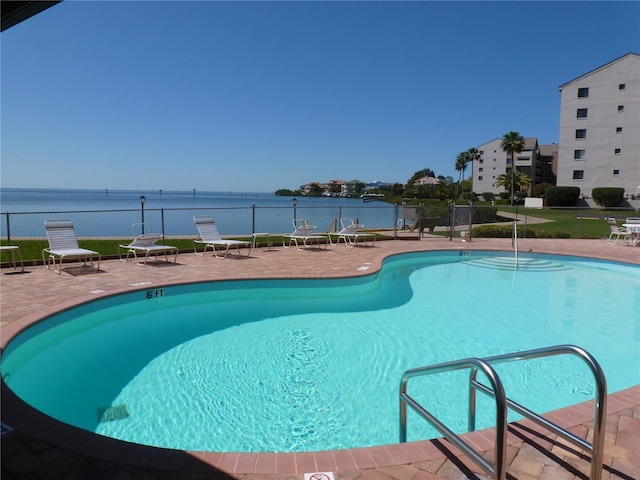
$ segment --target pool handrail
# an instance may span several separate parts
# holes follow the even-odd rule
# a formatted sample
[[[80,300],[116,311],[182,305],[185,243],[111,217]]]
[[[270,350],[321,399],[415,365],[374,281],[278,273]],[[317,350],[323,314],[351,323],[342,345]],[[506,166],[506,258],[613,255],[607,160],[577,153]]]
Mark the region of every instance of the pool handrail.
[[[406,442],[406,405],[410,406],[446,438],[459,448],[496,480],[506,480],[506,458],[507,408],[512,409],[526,418],[560,436],[569,442],[591,453],[591,480],[600,480],[603,466],[607,389],[606,380],[603,370],[592,355],[580,347],[572,345],[560,345],[549,347],[483,358],[470,358],[407,370],[403,375],[400,386],[400,443]],[[576,355],[587,364],[593,373],[596,385],[594,401],[594,424],[593,443],[588,442],[506,397],[505,391],[501,381],[491,364],[510,362],[566,354]],[[469,379],[469,399],[468,428],[470,432],[475,430],[476,398],[476,390],[493,397],[496,401],[495,453],[493,465],[406,393],[409,379],[418,376],[447,372],[468,368],[472,369]],[[477,381],[477,370],[482,370],[489,380],[493,388],[488,387]]]

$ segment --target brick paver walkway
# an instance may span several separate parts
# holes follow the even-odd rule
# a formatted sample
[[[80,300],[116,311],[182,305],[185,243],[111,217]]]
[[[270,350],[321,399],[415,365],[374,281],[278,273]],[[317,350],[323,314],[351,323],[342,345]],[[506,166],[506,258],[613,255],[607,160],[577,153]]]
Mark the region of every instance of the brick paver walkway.
[[[2,421],[15,430],[2,435],[2,479],[183,479],[226,478],[273,480],[304,480],[304,472],[332,472],[336,479],[382,480],[387,479],[408,480],[489,478],[452,445],[443,440],[311,454],[230,454],[172,451],[139,446],[100,437],[50,420],[22,405],[2,383]],[[236,278],[323,278],[369,274],[377,270],[386,256],[404,252],[443,249],[509,250],[509,239],[479,239],[465,243],[437,238],[428,238],[421,241],[377,241],[375,247],[347,249],[343,245],[307,251],[279,247],[269,251],[258,247],[251,257],[229,257],[223,260],[186,253],[178,256],[178,264],[142,267],[113,260],[102,261],[101,269],[104,273],[74,276],[67,274],[57,275],[38,266],[27,266],[26,274],[15,274],[9,269],[2,270],[0,303],[2,346],[22,328],[50,312],[104,295],[140,288],[146,289],[177,283]],[[510,425],[507,459],[509,478],[520,480],[588,478],[590,465],[588,456],[548,433],[540,433],[525,422]],[[640,386],[609,395],[603,479],[640,479]],[[621,245],[609,246],[600,240],[571,240],[521,239],[521,251],[577,255],[617,260],[640,265],[640,249]],[[592,410],[588,404],[550,414],[583,438],[590,439]],[[492,440],[490,431],[471,433],[467,438],[490,459]]]

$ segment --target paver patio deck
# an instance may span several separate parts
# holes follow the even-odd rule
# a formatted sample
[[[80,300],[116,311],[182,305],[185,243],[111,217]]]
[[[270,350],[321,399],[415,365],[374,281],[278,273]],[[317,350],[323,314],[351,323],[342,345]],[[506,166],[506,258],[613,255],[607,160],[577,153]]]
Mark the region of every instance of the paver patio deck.
[[[342,451],[295,454],[245,454],[186,452],[144,447],[97,436],[57,422],[22,404],[2,382],[2,421],[15,430],[2,435],[2,479],[90,479],[97,478],[183,479],[226,478],[277,480],[302,480],[308,472],[333,472],[336,479],[371,480],[386,479],[409,480],[488,478],[479,468],[447,441],[437,440]],[[126,291],[166,286],[171,284],[223,279],[272,278],[322,278],[366,275],[376,271],[386,256],[405,252],[450,249],[510,250],[510,239],[475,239],[470,243],[429,237],[421,241],[396,240],[376,242],[375,247],[347,248],[343,245],[305,251],[290,248],[256,249],[251,257],[228,256],[225,260],[185,253],[178,256],[177,264],[161,264],[142,267],[113,260],[102,261],[100,273],[74,276],[67,274],[58,275],[39,266],[27,266],[24,274],[3,268],[0,277],[0,330],[3,348],[18,331],[49,313],[101,296]],[[549,433],[541,432],[526,421],[510,425],[507,458],[509,477],[518,480],[588,478],[590,465],[588,456]],[[604,479],[640,479],[640,385],[608,396]],[[640,249],[622,245],[610,246],[599,240],[520,239],[521,251],[563,254],[616,260],[640,265]],[[555,419],[583,438],[590,438],[594,408],[587,403],[552,413]],[[492,437],[489,431],[471,433],[466,438],[490,459],[492,454]]]

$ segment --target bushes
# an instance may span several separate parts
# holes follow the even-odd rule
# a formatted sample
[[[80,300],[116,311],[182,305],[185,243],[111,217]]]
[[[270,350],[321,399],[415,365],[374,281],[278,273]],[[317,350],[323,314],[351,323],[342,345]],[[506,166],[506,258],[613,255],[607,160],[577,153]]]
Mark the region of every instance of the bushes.
[[[551,184],[547,183],[541,183],[535,185],[533,191],[533,196],[539,198],[544,198],[545,193],[546,189],[552,186]]]
[[[576,203],[580,195],[580,188],[571,186],[560,186],[556,187],[550,186],[545,191],[545,200],[548,207],[560,207],[575,206]]]
[[[495,198],[495,194],[492,192],[483,192],[481,195],[485,201],[490,202],[494,200]]]
[[[473,223],[483,224],[488,223],[494,223],[499,221],[497,213],[498,213],[498,208],[490,207],[483,208],[473,208]]]
[[[608,187],[602,187],[598,188],[592,188],[592,195],[593,199],[599,206],[606,207],[616,207],[620,206],[623,200],[624,196],[624,188]]]
[[[472,229],[472,236],[478,238],[511,238],[513,229],[512,225],[481,225]],[[529,228],[521,227],[517,227],[518,237],[523,238],[570,238],[570,233],[559,231],[553,232],[535,231]]]

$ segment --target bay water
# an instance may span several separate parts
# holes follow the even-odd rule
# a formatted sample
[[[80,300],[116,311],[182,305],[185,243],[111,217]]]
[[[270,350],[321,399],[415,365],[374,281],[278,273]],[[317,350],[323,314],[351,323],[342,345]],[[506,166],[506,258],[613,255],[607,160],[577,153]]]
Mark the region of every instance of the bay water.
[[[287,196],[277,196],[273,193],[261,192],[211,192],[207,191],[127,190],[38,189],[1,188],[0,193],[0,209],[2,216],[0,223],[0,235],[5,238],[9,230],[12,237],[44,237],[44,220],[54,218],[70,218],[73,222],[79,237],[132,235],[132,224],[142,221],[144,212],[144,222],[151,224],[154,232],[163,232],[166,236],[189,235],[196,233],[193,215],[209,215],[213,217],[223,235],[246,235],[254,232],[289,233],[293,230],[292,219],[307,219],[318,227],[318,231],[340,229],[340,219],[355,218],[367,228],[394,228],[396,211],[393,205],[382,202],[365,203],[359,198]],[[144,206],[140,200],[144,196]]]

